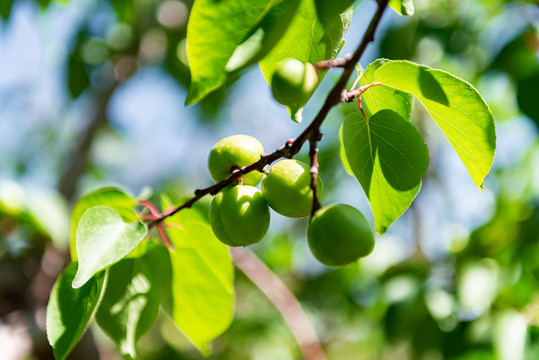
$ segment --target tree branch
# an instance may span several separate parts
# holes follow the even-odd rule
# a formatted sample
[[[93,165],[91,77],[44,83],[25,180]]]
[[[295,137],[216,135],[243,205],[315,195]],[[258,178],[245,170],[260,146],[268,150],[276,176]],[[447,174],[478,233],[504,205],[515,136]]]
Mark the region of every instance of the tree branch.
[[[214,195],[220,190],[239,179],[243,175],[253,171],[264,171],[264,167],[281,158],[291,158],[299,152],[306,141],[320,135],[320,128],[332,107],[349,98],[348,92],[345,88],[346,84],[369,43],[373,41],[376,29],[387,6],[389,0],[378,0],[378,7],[359,45],[352,55],[346,57],[342,60],[332,62],[342,64],[344,70],[338,81],[328,95],[322,107],[316,116],[310,124],[297,138],[289,140],[280,148],[270,154],[265,154],[256,162],[241,168],[235,171],[228,177],[222,181],[203,189],[199,189],[195,191],[195,196],[183,204],[174,208],[169,209],[148,224],[150,228],[161,222],[167,217],[172,215],[185,208],[189,208],[201,198],[208,194]]]
[[[278,277],[251,251],[245,248],[230,248],[230,250],[235,264],[269,299],[280,313],[290,329],[299,346],[304,358],[308,360],[328,360],[323,350],[316,333],[310,321],[306,315],[297,299],[294,295]]]

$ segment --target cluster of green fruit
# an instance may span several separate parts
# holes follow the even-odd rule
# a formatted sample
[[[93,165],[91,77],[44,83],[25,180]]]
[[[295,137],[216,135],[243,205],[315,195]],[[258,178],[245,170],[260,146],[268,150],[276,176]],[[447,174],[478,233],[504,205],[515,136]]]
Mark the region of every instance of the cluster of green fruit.
[[[306,217],[311,213],[313,198],[310,169],[308,165],[296,160],[286,159],[275,163],[262,181],[263,173],[254,171],[243,175],[240,184],[231,185],[221,190],[212,201],[210,209],[210,222],[214,233],[219,240],[230,246],[247,246],[258,242],[266,235],[270,222],[270,207],[281,215],[294,218]],[[312,217],[308,231],[308,242],[312,253],[321,263],[331,266],[342,266],[353,262],[371,252],[374,246],[374,237],[371,227],[361,212],[351,206],[339,204],[321,208]],[[216,182],[222,181],[235,170],[257,161],[263,153],[263,147],[257,139],[246,135],[235,135],[223,139],[216,144],[210,152],[208,164],[211,175]],[[322,194],[322,181],[318,178],[317,197]],[[255,187],[262,179],[261,190]]]

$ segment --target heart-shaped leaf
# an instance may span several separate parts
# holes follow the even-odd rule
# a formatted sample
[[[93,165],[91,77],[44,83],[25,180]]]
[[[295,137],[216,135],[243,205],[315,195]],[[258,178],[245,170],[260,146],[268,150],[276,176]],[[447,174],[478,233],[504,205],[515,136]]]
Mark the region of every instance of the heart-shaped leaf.
[[[118,261],[128,254],[140,242],[147,232],[146,226],[141,221],[131,222],[124,222],[120,214],[110,207],[98,206],[87,210],[82,217],[78,225],[76,238],[77,238],[76,248],[79,265],[77,273],[73,281],[73,287],[77,288],[83,285],[97,272]]]
[[[97,206],[106,206],[111,208],[118,212],[125,221],[137,221],[138,219],[134,209],[137,204],[136,200],[126,192],[116,187],[102,187],[87,193],[80,198],[75,205],[72,212],[70,222],[70,252],[72,261],[77,261],[76,246],[76,234],[80,219],[89,208]]]
[[[381,110],[375,114],[367,121],[359,114],[353,113],[348,116],[343,125],[343,142],[345,147],[346,157],[354,174],[361,184],[369,200],[374,216],[376,233],[382,234],[411,204],[421,187],[421,179],[427,169],[429,160],[427,147],[424,143],[424,139],[416,128],[394,111],[388,110]]]

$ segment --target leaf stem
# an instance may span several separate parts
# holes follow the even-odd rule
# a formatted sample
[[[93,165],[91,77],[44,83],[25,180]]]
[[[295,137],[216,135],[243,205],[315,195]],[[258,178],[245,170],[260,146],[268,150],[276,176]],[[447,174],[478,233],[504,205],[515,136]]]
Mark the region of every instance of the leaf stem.
[[[379,82],[375,82],[373,83],[367,84],[355,89],[352,88],[352,90],[345,92],[346,91],[342,91],[341,102],[351,102],[357,97],[358,97],[370,88],[376,86],[382,85],[383,84]],[[360,78],[359,76],[358,79]]]
[[[354,82],[349,91],[353,91],[355,89],[361,78],[364,74],[364,72],[356,78]]]

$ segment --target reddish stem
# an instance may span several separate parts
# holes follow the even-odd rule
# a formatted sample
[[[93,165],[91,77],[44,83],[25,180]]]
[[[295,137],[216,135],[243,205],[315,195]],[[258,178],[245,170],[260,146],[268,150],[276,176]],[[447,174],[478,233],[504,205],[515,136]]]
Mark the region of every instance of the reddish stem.
[[[138,203],[141,205],[146,207],[155,218],[158,218],[161,214],[157,209],[153,203],[148,200],[138,200]]]
[[[167,248],[171,252],[175,250],[174,246],[171,241],[166,231],[163,226],[163,224],[156,224],[156,227],[159,234],[164,244]]]

